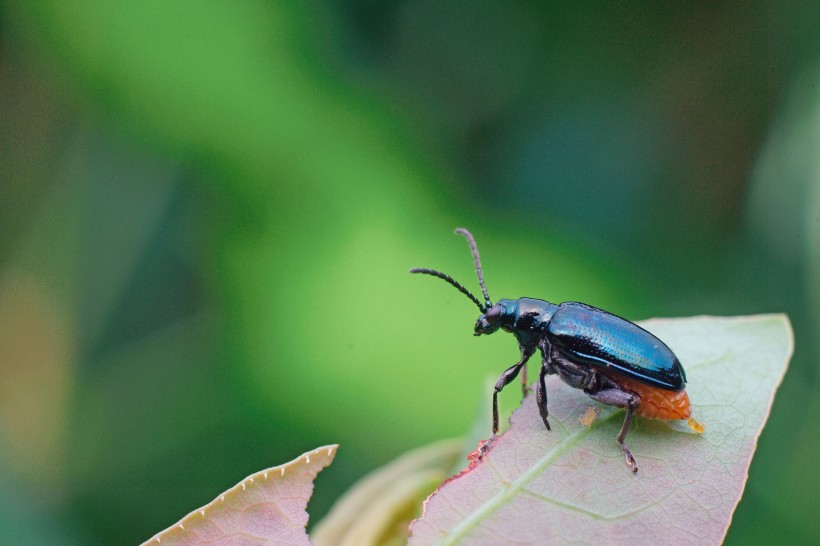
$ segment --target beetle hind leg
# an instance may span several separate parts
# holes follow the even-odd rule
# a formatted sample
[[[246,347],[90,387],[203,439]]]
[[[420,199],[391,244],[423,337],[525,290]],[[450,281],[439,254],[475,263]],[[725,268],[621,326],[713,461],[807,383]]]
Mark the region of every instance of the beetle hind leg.
[[[628,432],[636,405],[630,404],[627,408],[624,422],[620,431],[616,439],[621,446],[625,456],[627,464],[632,468],[633,474],[639,470],[635,459],[624,440],[627,432]]]
[[[625,442],[625,437],[629,430],[634,413],[640,402],[640,398],[636,395],[621,390],[616,387],[611,387],[595,392],[586,392],[592,399],[605,404],[626,409],[626,415],[620,431],[616,439],[620,445],[625,455],[627,464],[631,467],[633,472],[638,472],[638,467],[635,459]]]

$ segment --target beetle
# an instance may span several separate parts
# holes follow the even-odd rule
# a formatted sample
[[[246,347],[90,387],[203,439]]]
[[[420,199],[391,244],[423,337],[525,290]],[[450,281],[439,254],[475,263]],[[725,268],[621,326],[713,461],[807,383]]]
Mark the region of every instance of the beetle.
[[[498,433],[498,393],[521,373],[523,392],[527,395],[526,364],[537,349],[541,352],[542,364],[536,386],[536,397],[540,415],[546,428],[550,431],[545,376],[556,375],[569,386],[581,390],[595,401],[627,410],[617,441],[633,473],[638,471],[637,463],[625,441],[634,415],[657,419],[688,419],[692,413],[686,389],[686,374],[679,360],[669,347],[654,335],[630,321],[603,310],[578,302],[553,303],[535,298],[502,299],[492,304],[484,281],[479,254],[474,237],[467,229],[459,228],[454,231],[467,239],[473,256],[475,269],[484,298],[483,303],[467,289],[449,275],[430,268],[412,268],[410,272],[438,277],[455,287],[477,305],[481,313],[474,326],[474,336],[489,335],[500,329],[513,334],[517,339],[521,355],[520,360],[502,373],[495,385],[492,397],[492,436],[482,447],[479,455],[484,454]]]

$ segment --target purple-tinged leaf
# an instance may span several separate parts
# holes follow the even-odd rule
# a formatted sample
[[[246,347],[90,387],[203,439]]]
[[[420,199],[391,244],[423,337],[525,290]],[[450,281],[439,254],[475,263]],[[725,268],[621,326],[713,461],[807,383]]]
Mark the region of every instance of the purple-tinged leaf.
[[[307,546],[311,544],[305,530],[308,520],[306,507],[313,491],[313,481],[318,473],[332,462],[338,445],[330,445],[311,451],[288,463],[253,474],[220,495],[210,503],[192,512],[175,524],[146,541],[143,546],[192,545],[243,545],[258,544]]]
[[[623,420],[624,411],[602,406],[552,377],[548,384],[551,433],[544,429],[533,396],[529,396],[511,418],[511,426],[481,461],[442,485],[427,501],[423,517],[412,524],[410,545],[446,544],[479,545],[555,543],[718,544],[724,538],[747,478],[753,451],[792,353],[793,341],[789,321],[783,314],[732,318],[703,317],[648,321],[642,325],[663,339],[678,355],[686,370],[694,418],[707,426],[702,434],[694,434],[685,423],[637,418],[626,440],[641,467],[639,473],[632,474],[615,439]],[[593,405],[600,409],[594,417],[587,410]]]

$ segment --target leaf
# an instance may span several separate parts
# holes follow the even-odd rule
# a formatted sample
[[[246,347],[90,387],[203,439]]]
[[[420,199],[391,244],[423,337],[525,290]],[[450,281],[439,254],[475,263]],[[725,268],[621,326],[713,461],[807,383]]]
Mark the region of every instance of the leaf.
[[[462,440],[444,440],[411,451],[364,477],[336,502],[330,512],[315,528],[310,536],[315,546],[355,546],[364,544],[377,546],[406,543],[409,521],[419,516],[422,502],[437,485],[447,476],[461,452]]]
[[[220,495],[208,504],[190,513],[175,524],[146,541],[143,545],[241,544],[311,545],[305,530],[308,520],[306,507],[313,490],[313,481],[318,473],[332,462],[338,445],[328,445],[304,454],[291,462],[253,474]]]
[[[774,394],[784,375],[793,347],[791,328],[784,314],[731,318],[698,317],[687,319],[652,320],[642,325],[668,343],[685,365],[694,417],[707,427],[702,435],[694,434],[684,423],[637,419],[626,439],[641,468],[637,474],[631,473],[615,440],[623,419],[624,411],[604,406],[587,428],[579,422],[590,406],[598,406],[582,393],[551,377],[548,385],[551,432],[544,430],[533,396],[529,396],[511,418],[511,429],[500,437],[487,456],[441,486],[427,501],[423,517],[412,524],[410,544],[519,544],[560,542],[654,544],[659,542],[713,544],[721,543],[743,490],[757,439],[769,414]]]

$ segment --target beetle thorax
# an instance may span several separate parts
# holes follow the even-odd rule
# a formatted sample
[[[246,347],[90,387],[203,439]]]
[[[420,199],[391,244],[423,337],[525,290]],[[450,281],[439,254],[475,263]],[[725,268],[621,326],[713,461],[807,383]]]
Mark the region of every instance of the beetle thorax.
[[[516,336],[522,346],[528,346],[534,348],[545,334],[550,320],[558,308],[558,306],[543,300],[531,298],[520,298],[517,302],[515,319],[512,331]]]

